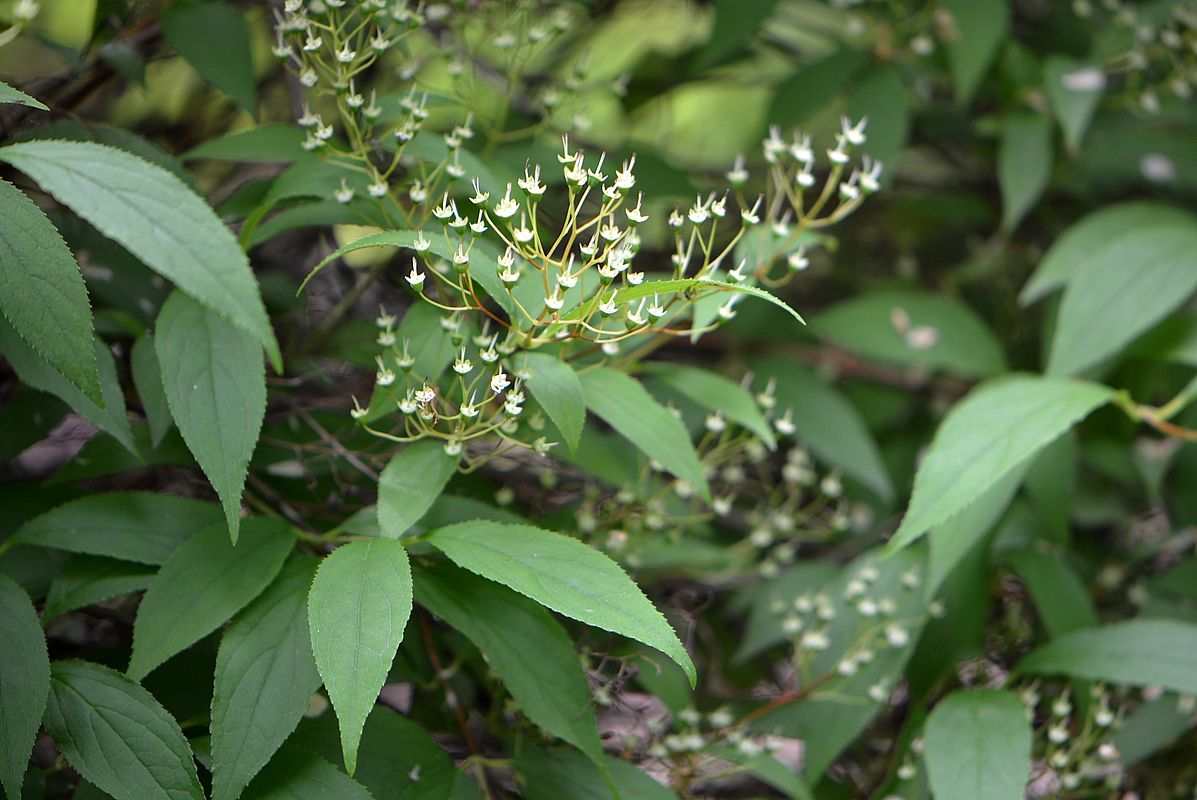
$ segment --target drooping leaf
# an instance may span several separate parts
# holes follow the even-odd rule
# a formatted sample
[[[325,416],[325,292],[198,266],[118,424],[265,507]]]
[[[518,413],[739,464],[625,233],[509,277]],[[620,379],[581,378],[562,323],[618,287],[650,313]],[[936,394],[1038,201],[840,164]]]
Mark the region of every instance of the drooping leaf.
[[[213,504],[192,499],[148,492],[111,492],[89,495],[66,503],[25,523],[15,535],[17,542],[153,565],[162,565],[180,545],[195,533],[220,521],[220,509]]]
[[[1053,155],[1050,120],[1040,115],[1027,113],[1012,115],[1004,121],[998,151],[998,176],[1003,208],[1002,227],[1008,231],[1013,231],[1046,189],[1050,179]]]
[[[152,566],[98,556],[75,554],[66,561],[51,585],[43,611],[44,618],[49,619],[71,610],[89,605],[120,595],[133,593],[147,588],[157,571]]]
[[[35,141],[0,147],[0,159],[34,178],[43,188],[109,238],[115,240],[151,268],[176,284],[179,288],[254,337],[266,349],[277,372],[282,370],[281,356],[245,253],[208,205],[174,175],[127,152],[89,142]]]
[[[172,293],[158,316],[155,344],[165,394],[172,415],[185,441],[222,501],[231,540],[237,540],[242,494],[250,459],[256,446],[266,408],[265,372],[258,347],[240,330],[181,292]]]
[[[0,784],[10,800],[20,800],[23,779],[46,704],[50,680],[50,669],[45,638],[36,612],[30,599],[23,589],[7,576],[0,574],[0,648]]]
[[[272,757],[299,722],[321,682],[312,654],[307,615],[307,593],[315,573],[316,561],[300,557],[286,566],[271,586],[237,616],[222,637],[217,658],[211,708],[212,800],[233,800]],[[263,784],[272,783],[267,776],[274,768],[269,766],[263,774]]]
[[[683,668],[693,685],[696,681],[696,668],[670,625],[619,565],[600,552],[575,539],[527,525],[512,525],[483,521],[472,521],[441,528],[427,535],[426,540],[446,554],[458,566],[507,586],[557,612],[590,625],[635,639],[666,654]]]
[[[973,689],[953,692],[933,709],[926,722],[924,735],[925,749],[924,754],[931,788],[935,798],[969,798],[973,800],[1022,800],[1030,774],[1032,734],[1025,707],[1014,692],[994,689]]]
[[[147,690],[109,668],[83,661],[56,661],[52,666],[51,690],[44,721],[45,727],[72,766],[80,775],[116,800],[205,800],[190,748],[177,723]]]
[[[252,518],[245,521],[245,538],[238,545],[232,545],[220,524],[204,529],[183,543],[166,561],[150,585],[140,605],[135,623],[132,653],[127,674],[135,680],[140,680],[166,660],[215,630],[263,591],[278,572],[295,542],[286,523],[270,518]]]
[[[622,372],[608,368],[589,369],[579,376],[588,408],[649,457],[654,459],[709,501],[710,491],[702,465],[684,426],[671,412],[652,398],[639,382]]]
[[[750,392],[739,384],[719,374],[706,369],[675,364],[652,364],[648,373],[689,399],[709,410],[722,413],[729,420],[742,426],[758,436],[770,449],[776,445],[773,432]]]
[[[365,721],[379,694],[403,636],[412,605],[412,579],[406,551],[403,545],[391,538],[354,542],[341,546],[322,562],[309,593],[308,606],[311,643],[317,666],[336,713],[341,733],[342,752],[346,770],[352,775],[356,769],[358,747]]]
[[[152,445],[156,448],[161,442],[173,423],[170,414],[169,404],[166,397],[153,336],[148,333],[140,337],[133,345],[130,356],[132,378],[138,393],[150,432]]]
[[[0,180],[0,212],[6,223],[0,227],[0,311],[20,336],[57,371],[99,407],[104,405],[95,355],[95,335],[87,291],[75,260],[56,228],[39,208],[22,192],[6,181]]]
[[[394,456],[384,469],[379,478],[378,517],[381,535],[387,538],[398,539],[432,506],[456,471],[457,459],[446,454],[444,447],[438,440],[424,440],[405,447]]]
[[[246,800],[350,800],[376,800],[365,787],[321,757],[298,747],[284,746],[254,780],[242,796]]]
[[[1088,591],[1074,572],[1063,558],[1031,549],[1026,549],[1004,554],[1005,560],[1010,563],[1031,594],[1040,618],[1051,637],[1056,638],[1074,631],[1098,626],[1098,618]]]
[[[1006,0],[945,0],[944,7],[950,14],[954,30],[952,38],[944,44],[955,86],[957,99],[963,104],[969,103],[1007,34],[1010,13]]]
[[[1089,62],[1073,60],[1063,56],[1053,55],[1046,59],[1043,70],[1044,86],[1052,111],[1063,133],[1065,142],[1070,152],[1076,154],[1093,115],[1100,101],[1106,84],[1106,77],[1101,66]]]
[[[40,110],[49,111],[48,107],[36,99],[0,81],[0,104],[14,104],[21,105]]]
[[[1185,694],[1197,694],[1197,624],[1165,619],[1137,619],[1093,628],[1081,629],[1061,636],[1033,651],[1018,663],[1017,672],[1035,675],[1066,675],[1073,678],[1123,683],[1137,686],[1156,685]]]
[[[941,424],[916,475],[908,510],[890,544],[892,550],[909,544],[931,527],[958,513],[1011,470],[1041,450],[1111,397],[1111,389],[1095,384],[1056,378],[1017,375],[997,379],[981,385],[949,412]]]
[[[243,15],[226,3],[213,0],[202,0],[189,2],[174,3],[162,9],[159,19],[165,39],[200,75],[217,88],[226,93],[252,115],[256,114],[256,79],[251,50],[250,35]]]
[[[517,360],[518,365],[530,373],[525,383],[534,398],[541,406],[565,439],[571,454],[576,452],[580,441],[585,417],[585,401],[580,381],[573,368],[563,361],[551,355],[533,352],[522,354]]]

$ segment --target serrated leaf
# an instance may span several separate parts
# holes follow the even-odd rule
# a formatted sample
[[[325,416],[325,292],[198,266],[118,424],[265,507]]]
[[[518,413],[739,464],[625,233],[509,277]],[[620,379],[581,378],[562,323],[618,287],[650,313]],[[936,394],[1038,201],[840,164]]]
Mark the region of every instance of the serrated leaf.
[[[977,87],[987,71],[1008,31],[1010,14],[1007,0],[945,0],[944,7],[950,14],[955,35],[945,43],[949,65],[954,81],[957,99],[965,105],[970,101]]]
[[[163,385],[162,378],[153,336],[147,333],[137,339],[131,350],[130,361],[132,378],[138,393],[150,432],[152,447],[157,448],[173,423]]]
[[[1016,665],[1019,673],[1037,675],[1066,675],[1073,678],[1143,686],[1156,685],[1185,694],[1197,694],[1197,624],[1165,619],[1137,619],[1068,633],[1033,651]]]
[[[1002,226],[1006,231],[1013,231],[1042,194],[1050,180],[1053,161],[1052,132],[1049,119],[1040,115],[1027,113],[1013,115],[1004,120],[998,149],[997,164],[1003,211]]]
[[[205,202],[174,175],[131,154],[100,144],[51,140],[27,142],[0,148],[0,159],[34,178],[43,188],[110,239],[117,241],[153,270],[249,334],[265,348],[277,372],[282,370],[281,356],[247,258],[234,237]]]
[[[104,404],[95,356],[95,334],[86,286],[73,256],[55,227],[40,209],[22,192],[6,181],[0,179],[0,212],[6,223],[0,227],[0,311],[18,334],[57,371],[101,408]]]
[[[180,545],[195,533],[220,521],[220,509],[213,504],[192,499],[148,492],[111,492],[90,495],[65,503],[25,523],[14,536],[17,542],[153,565],[163,564]]]
[[[256,446],[266,408],[265,372],[258,346],[240,330],[178,290],[170,296],[158,316],[155,344],[164,390],[172,415],[185,441],[222,501],[231,540],[237,540],[242,494],[250,459]]]
[[[335,800],[374,800],[373,795],[359,783],[319,756],[298,747],[285,746],[256,778],[243,795],[244,800]]]
[[[43,611],[44,618],[48,620],[60,614],[117,596],[144,590],[150,583],[157,571],[151,566],[98,556],[75,554],[67,560],[51,585]]]
[[[1070,152],[1076,154],[1093,115],[1100,101],[1105,87],[1106,77],[1102,66],[1093,63],[1075,60],[1054,54],[1045,60],[1043,70],[1044,86],[1052,111],[1063,133],[1065,142]]]
[[[117,800],[205,800],[190,748],[177,723],[147,690],[109,668],[83,661],[73,660],[53,663],[50,697],[43,724],[69,762],[82,777]]]
[[[245,521],[245,539],[237,545],[231,544],[221,524],[208,527],[191,537],[168,558],[147,590],[139,608],[134,627],[133,648],[127,675],[139,681],[166,660],[215,630],[262,592],[278,572],[295,542],[286,523],[270,518],[252,518]]]
[[[564,615],[596,627],[634,639],[662,652],[684,669],[692,685],[696,683],[696,669],[672,627],[616,562],[578,540],[532,526],[504,524],[485,521],[471,521],[437,529],[426,536],[426,541],[441,550],[458,566],[506,586]]]
[[[273,763],[263,774],[263,783],[271,783],[267,776],[277,771],[271,758],[300,721],[321,681],[312,655],[307,616],[307,594],[316,570],[316,561],[303,557],[287,565],[268,589],[236,617],[223,635],[217,657],[211,709],[212,800],[234,800],[267,762]]]
[[[1013,692],[994,689],[974,689],[953,692],[933,709],[926,722],[924,731],[925,757],[931,789],[936,799],[969,798],[973,800],[1023,800],[1030,775],[1032,733],[1025,706]]]
[[[1109,401],[1113,393],[1107,387],[1080,381],[1024,375],[1004,377],[982,384],[948,413],[935,435],[928,452],[918,469],[908,510],[889,545],[891,550],[908,545],[931,527],[961,511],[1012,469],[1036,454],[1096,408]]]
[[[242,14],[224,2],[196,2],[174,3],[162,9],[159,19],[165,39],[204,79],[227,94],[252,115],[256,115],[256,77],[251,51],[249,30]]]
[[[0,104],[14,104],[21,105],[45,111],[49,111],[48,107],[36,99],[0,81]]]
[[[378,488],[378,516],[381,536],[398,540],[432,506],[456,471],[457,459],[447,454],[441,441],[429,439],[406,446],[395,455],[380,474]]]
[[[588,408],[649,457],[657,461],[673,474],[690,485],[701,496],[710,502],[710,491],[703,468],[685,427],[672,413],[653,398],[638,381],[622,372],[606,367],[587,370],[579,376]]]
[[[771,449],[776,445],[775,438],[769,423],[765,419],[751,393],[741,385],[711,370],[675,364],[654,363],[646,366],[648,374],[704,408],[721,414],[731,421],[742,426],[755,434]]]
[[[391,538],[352,542],[338,548],[322,562],[309,592],[308,609],[312,651],[339,723],[343,758],[347,772],[352,775],[357,767],[357,752],[365,721],[379,694],[402,639],[412,605],[412,580],[407,554],[403,545]]]
[[[50,669],[45,638],[36,611],[26,592],[7,576],[0,574],[0,646],[0,784],[10,800],[21,800],[21,788],[36,734],[41,722],[49,691]]]
[[[576,453],[579,444],[585,419],[585,401],[580,381],[573,368],[555,356],[535,352],[523,354],[516,359],[517,363],[531,375],[524,381],[532,395],[561,433],[571,453]]]
[[[566,632],[543,607],[521,595],[463,569],[444,563],[422,567],[415,574],[415,600],[473,642],[480,650],[531,722],[580,749],[603,769],[603,749],[597,731],[587,680],[575,649]]]

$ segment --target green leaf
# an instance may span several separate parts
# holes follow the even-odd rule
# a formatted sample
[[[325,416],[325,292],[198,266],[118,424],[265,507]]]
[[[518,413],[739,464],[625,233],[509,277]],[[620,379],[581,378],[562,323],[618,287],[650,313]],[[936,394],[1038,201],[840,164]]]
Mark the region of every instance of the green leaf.
[[[147,589],[157,570],[151,566],[98,556],[78,554],[69,557],[51,585],[43,611],[44,618],[48,620],[63,613],[114,597]]]
[[[220,521],[220,509],[213,504],[192,499],[148,492],[112,492],[90,495],[68,502],[25,523],[14,536],[16,542],[154,565],[163,564],[180,545],[195,533]]]
[[[250,459],[256,446],[266,408],[265,372],[258,348],[248,336],[188,296],[176,291],[170,296],[158,316],[155,343],[165,394],[173,417],[185,442],[221,499],[231,539],[237,541],[242,493]]]
[[[531,373],[524,381],[529,390],[563,436],[571,453],[576,453],[584,424],[586,407],[581,383],[573,368],[555,356],[535,352],[522,354],[518,360],[521,367]]]
[[[0,573],[0,660],[0,777],[0,782],[10,800],[20,800],[23,778],[47,701],[50,678],[50,669],[45,638],[36,612],[26,592],[8,577]]]
[[[594,368],[579,375],[588,408],[649,457],[657,461],[677,477],[687,483],[709,502],[710,492],[703,467],[683,425],[672,413],[653,398],[638,381],[622,372],[609,368]]]
[[[970,102],[981,80],[987,71],[1008,31],[1010,14],[1007,0],[945,0],[944,7],[950,14],[955,29],[953,37],[944,44],[955,86],[957,99],[964,105]]]
[[[109,668],[80,660],[56,661],[52,666],[51,692],[43,724],[71,765],[82,777],[117,800],[205,800],[190,748],[177,723],[147,690]]]
[[[1078,151],[1093,114],[1100,102],[1105,86],[1106,78],[1102,67],[1095,63],[1074,60],[1054,54],[1046,59],[1043,69],[1044,84],[1052,112],[1061,128],[1067,148],[1072,154]]]
[[[1051,175],[1053,156],[1051,123],[1047,118],[1040,115],[1027,113],[1009,116],[1003,123],[997,158],[998,179],[1001,191],[1003,211],[1002,226],[1006,231],[1013,231],[1046,189]]]
[[[1025,307],[1069,283],[1082,268],[1097,258],[1108,265],[1102,271],[1114,271],[1133,259],[1137,261],[1145,252],[1139,248],[1153,237],[1146,231],[1193,224],[1193,215],[1176,207],[1150,202],[1129,202],[1106,207],[1090,214],[1071,226],[1054,243],[1020,293],[1019,301]],[[1133,241],[1124,247],[1119,242],[1129,236]]]
[[[604,780],[599,768],[587,761],[583,754],[570,750],[542,751],[526,744],[512,764],[520,778],[528,800],[611,800],[612,792]],[[625,800],[676,800],[675,794],[634,764],[608,755],[605,766],[613,784]]]
[[[380,474],[378,489],[378,517],[382,536],[398,540],[432,506],[456,471],[457,459],[446,454],[441,441],[429,439],[406,446],[395,455]]]
[[[174,175],[129,153],[92,142],[36,141],[0,147],[0,159],[33,177],[50,194],[178,287],[254,337],[266,349],[277,372],[282,370],[281,356],[247,258],[234,237],[205,202]]]
[[[1156,685],[1185,694],[1197,694],[1197,624],[1161,619],[1139,619],[1071,632],[1035,650],[1018,663],[1017,671],[1024,674],[1059,674],[1079,679],[1103,681],[1139,686]]]
[[[776,445],[773,432],[750,392],[739,384],[711,370],[674,364],[646,364],[648,373],[684,396],[710,411],[722,413],[728,419],[754,433],[771,449]]]
[[[935,598],[947,578],[992,529],[1006,510],[1023,480],[1029,462],[1024,460],[997,480],[975,500],[958,513],[931,528],[928,534],[930,553],[928,561],[928,574],[924,594],[929,599]]]
[[[1049,554],[1029,549],[1005,553],[1004,558],[1011,566],[1030,592],[1041,620],[1050,636],[1056,638],[1074,631],[1098,626],[1098,618],[1088,591],[1062,556]]]
[[[0,213],[6,221],[0,229],[0,311],[19,335],[57,371],[100,407],[104,405],[95,355],[95,334],[87,291],[77,264],[58,231],[41,210],[23,193],[6,181],[0,180]]]
[[[157,448],[173,423],[170,414],[169,403],[165,394],[153,336],[147,333],[137,339],[131,350],[130,359],[132,378],[138,393],[150,432],[152,447]]]
[[[908,545],[930,528],[961,511],[1006,474],[1071,428],[1097,407],[1109,401],[1113,391],[1103,386],[1079,381],[1023,375],[999,378],[981,385],[947,414],[918,470],[908,510],[889,546],[891,550]]]
[[[931,789],[937,799],[966,798],[973,800],[1022,800],[1030,776],[1032,733],[1024,705],[1013,692],[994,689],[974,689],[953,692],[933,709],[926,722],[924,731],[925,757]]]
[[[710,35],[703,46],[694,54],[692,64],[689,68],[695,72],[704,71],[733,57],[753,40],[778,4],[778,0],[766,0],[745,4],[739,0],[715,0],[714,5],[714,18]]]
[[[139,681],[165,661],[215,630],[262,592],[278,572],[295,543],[287,524],[271,518],[252,518],[245,521],[246,537],[238,546],[230,543],[220,524],[206,528],[183,543],[165,562],[147,590],[139,608],[134,627],[133,648],[127,675]]]
[[[14,104],[21,105],[44,111],[49,111],[48,107],[36,99],[0,81],[0,104]]]
[[[860,151],[889,167],[906,144],[909,137],[912,117],[912,103],[911,92],[898,70],[893,65],[885,65],[862,77],[845,100],[845,112],[851,120],[858,120],[868,117],[867,138]],[[882,182],[884,187],[889,173],[883,173]]]
[[[471,640],[479,648],[531,722],[580,749],[602,768],[604,751],[598,735],[587,680],[572,642],[560,624],[541,606],[523,596],[447,563],[421,567],[415,574],[415,600]]]
[[[256,778],[243,795],[244,800],[334,800],[375,800],[370,792],[359,783],[322,758],[299,747],[287,746],[282,749]]]
[[[206,141],[180,156],[184,161],[201,160],[220,160],[262,162],[288,162],[298,160],[306,154],[302,147],[305,136],[303,130],[292,124],[277,123],[264,125],[227,134]]]
[[[803,779],[794,773],[789,766],[783,764],[768,752],[753,755],[747,754],[736,745],[724,742],[703,748],[704,753],[729,761],[784,793],[787,797],[799,800],[814,800],[814,795]]]
[[[403,636],[412,605],[412,580],[407,554],[403,545],[391,538],[353,542],[338,548],[322,562],[310,591],[308,605],[311,644],[316,663],[337,716],[341,733],[342,753],[347,771],[352,775],[357,767],[357,752],[365,721],[379,694]]]
[[[664,653],[684,669],[692,685],[697,681],[693,663],[667,621],[615,561],[578,540],[531,526],[472,521],[441,528],[427,535],[426,540],[446,554],[458,566],[502,584],[564,615],[596,627],[637,640]]]
[[[804,120],[834,100],[844,86],[871,62],[869,52],[863,48],[858,49],[845,47],[834,51],[814,62],[804,65],[794,74],[778,85],[765,117],[783,127],[789,127]]]
[[[307,616],[307,593],[315,573],[316,561],[299,557],[286,566],[275,581],[255,601],[238,614],[223,635],[217,657],[211,708],[212,800],[234,800],[292,732],[308,708],[313,693],[319,688],[321,681],[312,655]],[[273,763],[262,776],[274,771]]]
[[[256,79],[251,50],[250,35],[244,16],[224,2],[180,2],[165,6],[158,16],[166,42],[207,81],[230,96],[253,116],[257,114]]]
[[[1197,270],[1193,269],[1192,255],[1197,245],[1197,218],[1190,218],[1165,227],[1159,226],[1128,232],[1090,253],[1069,282],[1060,305],[1047,370],[1052,375],[1075,374],[1113,355],[1139,335],[1183,304],[1197,287]]]
[[[100,339],[96,338],[91,346],[98,371],[101,391],[104,402],[102,407],[91,400],[84,393],[40,356],[9,324],[4,317],[0,315],[0,351],[24,384],[59,397],[81,415],[112,436],[133,454],[137,453],[124,405],[124,401],[112,353]]]
[[[987,377],[1006,371],[1007,367],[1000,342],[988,326],[972,309],[956,298],[915,289],[888,289],[867,293],[833,306],[813,319],[810,326],[816,333],[867,357],[902,366],[932,367],[970,376]]]
[[[703,278],[697,279],[671,279],[647,281],[638,285],[624,287],[615,292],[615,303],[622,304],[658,295],[663,303],[674,293],[691,293],[695,299],[710,295],[722,293],[742,294],[764,300],[782,309],[800,323],[806,323],[800,314],[783,301],[769,292],[746,283],[738,284]],[[562,312],[563,318],[570,312]]]

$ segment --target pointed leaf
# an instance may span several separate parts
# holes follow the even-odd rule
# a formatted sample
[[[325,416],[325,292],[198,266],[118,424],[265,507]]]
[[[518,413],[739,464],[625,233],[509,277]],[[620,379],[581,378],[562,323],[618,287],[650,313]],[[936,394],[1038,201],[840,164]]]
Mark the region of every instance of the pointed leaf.
[[[222,500],[231,540],[237,540],[242,494],[250,459],[256,446],[266,408],[265,372],[258,348],[248,336],[183,293],[176,291],[170,296],[158,316],[155,344],[165,393],[173,417],[185,442]]]
[[[742,426],[758,436],[770,449],[776,445],[774,435],[751,393],[741,385],[711,370],[674,364],[650,364],[648,373],[692,401],[713,412],[720,412],[729,420]]]
[[[309,592],[308,609],[312,651],[339,722],[345,769],[352,775],[356,769],[358,748],[366,718],[374,705],[402,639],[412,604],[412,580],[407,554],[403,545],[391,538],[354,542],[341,546],[322,562]]]
[[[0,104],[14,104],[21,105],[45,111],[50,110],[44,104],[32,97],[0,81]]]
[[[664,653],[681,666],[693,685],[696,681],[695,667],[671,626],[617,563],[579,540],[530,526],[473,521],[440,528],[427,535],[427,541],[442,551],[458,566],[507,586],[557,612],[590,625],[637,640]]]
[[[1045,60],[1043,72],[1045,90],[1053,113],[1061,128],[1069,152],[1074,154],[1078,151],[1086,130],[1101,99],[1106,83],[1106,78],[1103,67],[1095,63],[1078,61],[1054,54]]]
[[[557,357],[535,352],[521,355],[517,360],[530,374],[525,382],[534,399],[538,402],[562,435],[571,453],[576,451],[580,440],[585,418],[585,401],[580,381],[573,368]]]
[[[944,7],[950,14],[955,36],[945,43],[949,64],[955,85],[957,99],[963,104],[967,104],[987,71],[1007,33],[1010,14],[1007,0],[945,0]]]
[[[1003,211],[1002,226],[1006,231],[1013,231],[1042,194],[1049,182],[1053,160],[1052,131],[1050,121],[1040,114],[1015,114],[1004,121],[998,152],[998,177],[1001,190]]]
[[[36,611],[26,592],[7,576],[0,574],[0,646],[0,784],[10,800],[20,800],[23,779],[46,704],[50,680],[50,669],[45,638]]]
[[[52,666],[51,692],[43,724],[75,771],[116,800],[205,800],[190,748],[176,721],[147,690],[109,668],[81,660],[57,661]]]
[[[156,573],[156,569],[150,566],[98,556],[77,554],[69,557],[51,585],[43,611],[44,618],[48,620],[63,613],[121,595],[129,594],[146,589]]]
[[[955,691],[934,708],[924,726],[925,757],[931,789],[936,798],[969,798],[973,800],[1023,800],[1030,775],[1032,734],[1025,707],[1016,695],[1010,691],[990,689]]]
[[[156,449],[173,424],[170,414],[169,404],[165,394],[153,336],[147,333],[137,339],[132,348],[130,357],[131,371],[134,384],[137,390],[151,435],[151,443]]]
[[[374,800],[373,795],[359,783],[319,756],[296,746],[286,746],[275,756],[242,796],[246,800]]]
[[[159,19],[166,40],[200,75],[217,88],[225,92],[252,115],[256,114],[256,79],[251,50],[249,31],[243,15],[224,2],[199,2],[174,3],[162,9]]]
[[[272,580],[293,548],[294,540],[287,525],[275,519],[252,518],[245,521],[245,539],[236,546],[230,543],[222,526],[218,524],[202,530],[179,547],[164,564],[146,592],[135,621],[132,654],[127,674],[135,680],[140,680],[169,658],[215,630],[260,593]]]
[[[394,456],[379,476],[378,518],[382,537],[399,539],[432,506],[456,471],[457,459],[447,455],[441,442],[431,439],[408,445]]]

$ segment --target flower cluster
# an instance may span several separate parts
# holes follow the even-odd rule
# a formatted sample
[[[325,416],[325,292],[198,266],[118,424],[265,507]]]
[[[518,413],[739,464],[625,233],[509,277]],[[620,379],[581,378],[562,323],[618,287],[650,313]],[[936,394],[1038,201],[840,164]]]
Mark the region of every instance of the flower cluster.
[[[1121,756],[1113,740],[1123,716],[1112,704],[1112,697],[1102,684],[1093,684],[1089,689],[1090,696],[1086,702],[1074,702],[1069,686],[1060,687],[1053,697],[1043,697],[1039,683],[1031,683],[1019,693],[1027,707],[1028,717],[1037,724],[1036,751],[1039,757],[1037,774],[1032,779],[1032,786],[1039,785],[1054,794],[1060,791],[1072,792],[1084,785],[1103,785],[1111,792],[1120,785],[1122,777]]]

